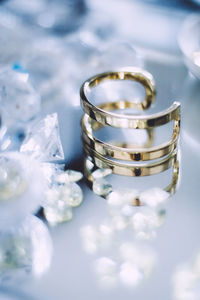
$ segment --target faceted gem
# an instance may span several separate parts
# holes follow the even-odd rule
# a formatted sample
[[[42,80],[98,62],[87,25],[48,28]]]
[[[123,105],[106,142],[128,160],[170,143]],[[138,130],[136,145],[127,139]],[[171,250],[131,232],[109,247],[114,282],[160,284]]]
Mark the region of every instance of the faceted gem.
[[[48,163],[44,162],[45,163],[41,163],[41,167],[45,178],[48,183],[48,185],[52,185],[54,183],[55,179],[58,175],[63,173],[64,171],[65,164]]]
[[[22,144],[20,151],[29,155],[34,158],[38,159],[42,161],[55,161],[60,159],[64,159],[64,155],[60,138],[59,133],[59,129],[57,115],[56,113],[49,115],[45,118],[33,126],[31,130],[26,138]]]
[[[46,186],[39,162],[31,159],[25,155],[18,152],[6,152],[0,154],[0,228],[1,232],[4,231],[13,226],[15,226],[25,218],[27,214],[34,213],[38,210],[44,197],[43,194]]]
[[[16,160],[12,160],[6,157],[2,156],[1,158],[0,156],[0,202],[2,201],[6,201],[10,199],[19,197],[24,194],[25,191],[27,187],[27,183],[24,177],[24,174],[22,166]]]
[[[68,203],[71,207],[75,207],[79,206],[82,202],[83,198],[83,194],[81,188],[75,183],[72,183],[64,185],[61,188],[61,195],[62,199]]]
[[[76,207],[80,205],[83,199],[83,196],[81,188],[75,183],[66,183],[68,184],[60,185],[56,185],[52,188],[47,191],[46,195],[46,199],[44,207],[44,213],[47,220],[51,225],[56,225],[63,222],[69,221],[72,217],[72,207]]]
[[[94,180],[98,179],[103,178],[111,174],[112,174],[112,170],[110,169],[99,169],[95,170],[92,174],[92,176]]]
[[[35,118],[39,114],[40,110],[40,97],[31,84],[29,78],[29,74],[15,71],[16,70],[7,69],[0,73],[0,100],[1,106],[3,110],[6,115],[6,119],[9,118],[22,122],[27,122]]]
[[[63,172],[60,174],[56,176],[55,180],[60,183],[64,183],[63,184],[67,182],[75,182],[80,181],[83,177],[82,173],[77,171],[71,170],[65,170],[67,171]]]
[[[54,226],[64,222],[66,222],[72,219],[72,208],[68,205],[62,201],[58,201],[56,205],[52,206],[46,206],[44,209],[44,214],[46,219],[51,226]]]
[[[104,179],[102,178],[98,179],[96,179],[93,183],[93,189],[94,193],[101,196],[105,196],[109,194],[112,190],[112,185]]]

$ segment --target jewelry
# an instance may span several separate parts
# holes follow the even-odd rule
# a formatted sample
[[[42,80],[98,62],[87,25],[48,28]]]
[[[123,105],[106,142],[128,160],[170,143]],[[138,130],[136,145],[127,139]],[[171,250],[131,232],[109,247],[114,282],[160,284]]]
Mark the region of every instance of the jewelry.
[[[119,70],[119,72],[108,72],[97,75],[86,81],[82,86],[80,92],[82,105],[84,109],[85,113],[81,121],[83,148],[85,156],[85,175],[88,181],[94,185],[95,179],[92,172],[98,169],[106,176],[112,174],[137,177],[154,175],[173,167],[173,176],[171,184],[164,189],[173,195],[178,181],[179,166],[177,158],[177,147],[180,128],[180,102],[175,102],[166,110],[150,115],[120,114],[112,111],[115,110],[122,110],[127,108],[142,109],[147,109],[155,99],[155,85],[152,75],[145,71],[137,68],[128,68],[125,70]],[[124,100],[104,103],[96,106],[91,103],[87,98],[86,93],[101,82],[108,79],[115,80],[134,80],[139,82],[145,87],[146,97],[144,101],[140,103],[136,101],[131,102]],[[106,125],[118,128],[145,129],[148,134],[148,140],[145,145],[141,146],[135,145],[130,145],[127,143],[114,143],[105,142],[94,136],[95,132]],[[152,146],[154,137],[154,128],[166,124],[173,121],[173,133],[170,140],[157,146]],[[113,188],[106,184],[107,187],[101,196],[106,197]]]
[[[127,67],[125,71],[121,69],[121,70],[114,72],[107,72],[99,74],[85,81],[80,89],[80,93],[81,103],[85,112],[93,119],[99,122],[104,125],[108,125],[116,127],[125,128],[141,128],[136,126],[135,122],[132,122],[132,116],[123,114],[123,115],[111,112],[109,110],[116,110],[130,108],[141,110],[149,108],[155,98],[155,85],[154,80],[151,74],[146,71],[139,68],[133,68]],[[91,89],[99,84],[105,80],[130,80],[138,82],[142,84],[145,89],[146,95],[145,99],[141,102],[135,101],[129,101],[125,100],[117,101],[105,104],[103,107],[92,104],[88,99],[87,94]]]
[[[132,116],[132,122],[138,124],[135,128],[143,128],[147,129],[150,141],[152,141],[153,137],[152,131],[153,127],[166,124],[174,119],[174,125],[172,138],[169,141],[155,147],[141,148],[130,147],[119,146],[113,145],[102,141],[94,137],[93,132],[97,130],[103,126],[97,122],[93,120],[86,114],[82,117],[82,133],[83,143],[88,145],[92,150],[94,150],[103,156],[107,156],[111,157],[115,159],[133,161],[144,161],[157,159],[167,155],[171,153],[176,149],[177,145],[180,128],[180,103],[174,102],[172,106],[168,109],[162,112],[152,115],[146,116]],[[152,125],[147,128],[147,124]],[[104,103],[101,107],[105,107]]]
[[[179,176],[179,162],[177,158],[177,153],[173,153],[173,155],[171,155],[161,163],[152,164],[150,168],[148,165],[149,175],[155,174],[157,174],[152,172],[154,172],[156,167],[158,168],[157,173],[170,169],[172,166],[173,170],[173,173],[171,182],[168,186],[163,189],[171,195],[175,193],[178,182]],[[95,165],[96,161],[89,156],[86,156],[84,160],[84,173],[89,184],[92,189],[95,181],[99,179],[104,178],[114,173],[111,169],[108,169],[108,165],[106,165],[101,164],[99,166]],[[113,190],[111,186],[110,187],[110,188],[106,190],[105,194],[104,191],[101,196],[105,198],[109,195],[109,193]],[[138,206],[138,205],[142,205],[138,197],[137,197],[133,199],[132,204]]]

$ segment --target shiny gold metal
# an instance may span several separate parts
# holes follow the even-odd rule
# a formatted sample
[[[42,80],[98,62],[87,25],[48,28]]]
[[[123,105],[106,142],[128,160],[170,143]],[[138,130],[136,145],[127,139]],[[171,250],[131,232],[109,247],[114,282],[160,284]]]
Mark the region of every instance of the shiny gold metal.
[[[113,72],[107,72],[99,74],[91,78],[84,82],[80,90],[81,103],[86,114],[88,114],[91,118],[104,125],[109,125],[114,127],[127,128],[147,128],[148,124],[144,125],[144,122],[136,122],[134,116],[127,114],[120,114],[111,112],[109,111],[116,110],[120,110],[130,108],[134,109],[143,110],[149,108],[155,98],[155,85],[154,80],[151,74],[146,71],[139,68],[134,67],[127,67],[126,70],[121,70]],[[110,102],[103,105],[96,106],[89,101],[87,95],[90,90],[105,80],[131,80],[139,82],[144,86],[146,92],[146,96],[144,101],[138,103],[138,99],[134,101],[120,100],[121,101]]]
[[[113,174],[121,175],[126,176],[133,176],[137,177],[146,176],[157,174],[166,170],[170,167],[171,167],[173,162],[176,160],[177,152],[176,150],[172,153],[164,158],[163,158],[158,161],[150,163],[125,163],[120,162],[110,159],[106,158],[94,150],[90,149],[87,144],[84,144],[84,152],[86,156],[90,156],[92,160],[93,163],[99,168],[107,168],[111,169]]]
[[[156,120],[162,120],[164,116],[166,123],[174,119],[174,125],[172,138],[168,141],[160,145],[153,147],[135,147],[127,148],[128,145],[120,144],[122,145],[115,145],[108,143],[102,141],[95,137],[94,136],[93,131],[95,131],[102,127],[101,124],[93,120],[86,114],[82,117],[82,133],[83,143],[86,143],[89,147],[97,152],[103,156],[108,156],[115,159],[131,161],[144,161],[157,159],[165,156],[171,153],[176,149],[177,145],[180,128],[180,104],[176,102],[167,110],[168,114],[166,116],[166,111],[155,114],[150,116],[142,116],[146,118],[146,121],[154,119],[156,123]],[[147,128],[150,138],[152,138],[152,131],[148,131],[154,129],[150,127],[151,128]],[[135,119],[139,117],[140,116],[135,116]],[[154,117],[156,115],[157,119]]]
[[[163,167],[161,162],[160,168],[161,166],[160,170],[164,171],[170,168],[171,166],[173,169],[173,173],[171,183],[166,187],[163,189],[166,191],[171,195],[173,195],[176,191],[177,186],[179,177],[179,162],[177,158],[177,153],[172,153],[168,158],[168,159],[163,161]],[[92,173],[94,170],[99,168],[100,167],[95,164],[95,160],[90,157],[91,156],[86,156],[84,160],[84,174],[87,179],[90,183],[93,183],[94,181],[94,177],[93,179]],[[133,205],[143,205],[140,201],[138,197],[137,199],[133,199]],[[89,167],[87,162],[89,160],[92,166]],[[107,167],[104,163],[103,168],[108,168],[108,165]]]

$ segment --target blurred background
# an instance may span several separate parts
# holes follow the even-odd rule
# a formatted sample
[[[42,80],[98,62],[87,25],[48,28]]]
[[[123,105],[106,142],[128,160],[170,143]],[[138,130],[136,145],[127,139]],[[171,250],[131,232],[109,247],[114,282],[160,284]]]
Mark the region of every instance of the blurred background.
[[[34,277],[28,280],[20,280],[20,286],[14,276],[12,283],[0,283],[0,299],[51,300],[107,299],[126,300],[132,299],[193,300],[200,299],[199,227],[200,223],[199,213],[200,209],[199,197],[200,137],[199,131],[200,93],[200,0],[69,0],[0,0],[0,75],[1,97],[1,126],[0,137],[1,152],[19,149],[32,127],[32,122],[40,120],[48,114],[57,113],[60,133],[60,141],[54,133],[47,139],[58,146],[57,152],[67,166],[82,171],[82,151],[80,122],[83,112],[80,106],[79,89],[84,80],[97,73],[126,66],[139,66],[151,72],[155,79],[157,88],[157,99],[150,112],[157,112],[167,108],[175,99],[182,103],[182,121],[179,189],[169,202],[165,210],[165,222],[155,232],[156,239],[152,239],[145,245],[140,243],[133,247],[122,247],[133,252],[139,264],[137,272],[126,265],[120,281],[116,280],[116,272],[112,262],[120,260],[114,250],[132,240],[132,233],[123,231],[107,253],[100,251],[91,256],[82,248],[81,235],[96,235],[93,230],[107,215],[105,201],[90,191],[83,182],[84,204],[75,211],[73,220],[50,230],[54,248],[51,265],[45,275],[38,279]],[[156,185],[164,187],[171,179],[171,172],[139,180],[128,181],[117,178],[117,184],[122,182],[140,189],[145,185],[149,188]],[[41,234],[44,230],[41,224],[37,226],[31,221],[28,228],[36,228],[37,240],[47,240],[45,248],[36,247],[37,253],[44,253],[37,261],[42,267],[45,256],[48,261],[51,250],[49,237],[44,238]],[[122,92],[118,86],[116,92],[105,86],[102,95],[108,98]],[[97,274],[104,275],[103,286],[94,270],[94,261],[98,261]],[[24,96],[30,94],[30,99],[24,107]],[[7,87],[8,97],[4,97],[2,86]],[[167,134],[167,129],[160,134],[160,140]],[[53,157],[51,148],[48,153],[49,160]],[[38,156],[47,152],[43,147]],[[80,231],[89,224],[89,230]],[[41,135],[38,143],[44,143]],[[143,92],[136,90],[140,96]],[[39,129],[45,126],[41,123]],[[104,258],[111,257],[109,261]]]

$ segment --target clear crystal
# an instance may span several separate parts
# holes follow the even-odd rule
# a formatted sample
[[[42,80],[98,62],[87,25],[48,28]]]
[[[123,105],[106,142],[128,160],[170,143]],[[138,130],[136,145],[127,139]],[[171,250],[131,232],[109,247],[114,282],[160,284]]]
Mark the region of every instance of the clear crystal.
[[[50,236],[47,228],[42,221],[37,218],[33,216],[29,216],[21,225],[0,235],[0,281],[5,282],[3,281],[25,279],[29,273],[38,276],[42,275],[43,273],[47,271],[50,265],[52,253],[52,244]]]
[[[43,197],[44,190],[46,186],[39,162],[31,159],[25,155],[18,152],[7,152],[0,155],[0,227],[1,231],[4,231],[12,226],[15,226],[25,218],[27,214],[35,213],[41,204]]]
[[[105,179],[101,178],[97,179],[93,182],[93,189],[94,193],[101,196],[105,196],[109,194],[112,190],[112,185],[108,183]]]
[[[56,179],[58,175],[63,173],[65,165],[63,164],[48,163],[44,162],[45,163],[41,163],[41,167],[45,178],[48,183],[50,186],[55,182],[55,177]]]
[[[85,163],[88,170],[92,170],[94,168],[94,164],[90,161],[92,160],[86,159],[86,162]]]
[[[169,197],[170,196],[169,193],[160,188],[156,187],[145,191],[140,194],[140,201],[145,204],[151,207],[153,207],[155,208],[161,205],[162,204],[164,204]]]
[[[83,198],[83,194],[81,188],[75,183],[69,183],[71,184],[66,184],[61,187],[60,186],[61,194],[61,200],[62,198],[64,202],[65,200],[71,207],[75,207],[79,206],[82,202]]]
[[[82,173],[77,171],[71,170],[66,170],[66,171],[61,174],[60,174],[57,176],[56,176],[55,180],[60,183],[72,182],[76,182],[81,180],[83,177]]]
[[[81,188],[75,183],[69,183],[67,184],[55,186],[47,191],[46,196],[46,200],[44,206],[44,213],[47,220],[51,225],[57,225],[57,224],[71,220],[72,216],[72,207],[76,207],[80,205],[83,199],[83,196]]]
[[[12,160],[6,157],[2,156],[0,158],[0,202],[2,201],[6,201],[10,199],[16,198],[22,196],[27,188],[27,182],[25,178],[23,173],[23,169],[19,162],[15,161],[17,160]]]
[[[45,205],[44,210],[44,214],[46,219],[50,225],[54,226],[64,222],[66,222],[72,219],[73,214],[72,213],[72,209],[65,201],[61,200],[59,200],[59,194],[56,190],[52,190],[54,191],[51,191],[52,202],[48,204]]]
[[[40,110],[40,96],[35,90],[30,82],[28,73],[14,71],[16,70],[7,69],[0,73],[0,102],[7,119],[7,118],[11,118],[16,121],[27,122],[35,118],[39,114]]]
[[[103,178],[111,174],[112,174],[112,170],[110,169],[99,169],[95,170],[93,173],[92,171],[92,176],[94,180],[98,179]]]
[[[59,133],[59,129],[57,115],[56,113],[49,115],[45,118],[34,125],[26,138],[21,146],[20,151],[27,154],[34,158],[38,159],[42,161],[55,161],[60,159],[64,159],[64,155],[60,138]]]

